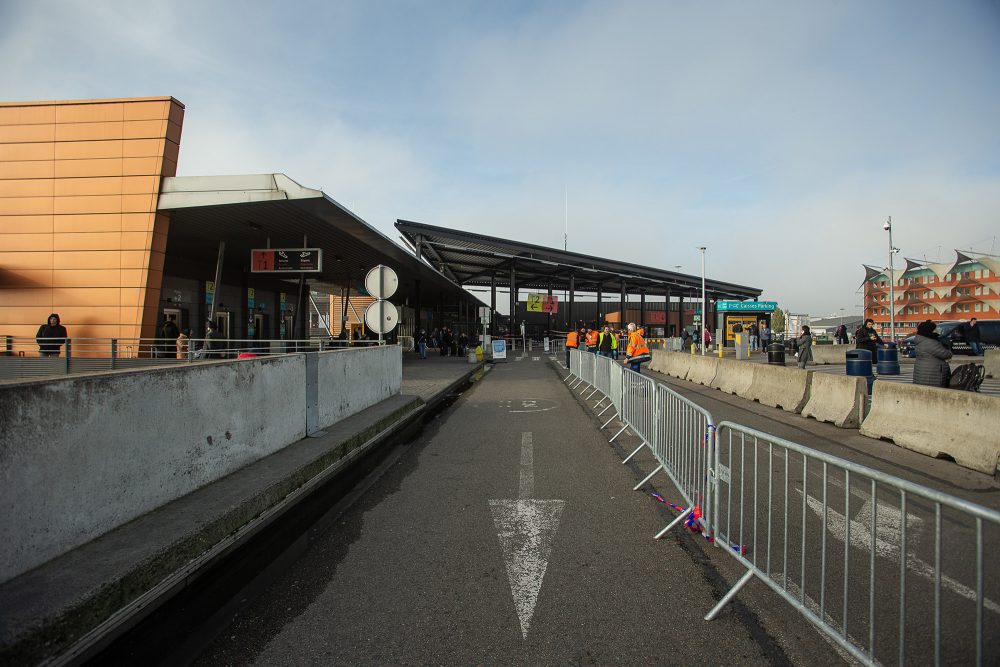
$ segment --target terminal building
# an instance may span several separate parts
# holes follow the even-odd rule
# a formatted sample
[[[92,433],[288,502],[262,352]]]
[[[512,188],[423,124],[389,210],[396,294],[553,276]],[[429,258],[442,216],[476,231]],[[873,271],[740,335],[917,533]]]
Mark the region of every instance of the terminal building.
[[[696,276],[404,220],[395,223],[405,247],[398,245],[320,190],[307,188],[284,174],[177,176],[185,107],[173,97],[0,103],[0,331],[11,354],[13,339],[28,347],[50,313],[58,313],[77,351],[79,341],[116,341],[118,350],[125,341],[157,338],[167,319],[200,338],[210,320],[226,340],[273,341],[365,335],[363,308],[372,300],[363,288],[365,274],[379,263],[396,269],[400,286],[392,301],[400,313],[396,336],[445,325],[471,334],[476,331],[500,335],[555,335],[588,323],[621,325],[634,320],[665,336],[701,325],[704,295],[710,329],[729,317],[715,304],[756,302],[760,289],[712,279]],[[510,316],[497,316],[497,289],[507,292]],[[109,354],[94,342],[87,348],[94,357]],[[489,299],[477,297],[475,290],[489,290]]]
[[[882,332],[888,332],[891,320],[894,315],[897,336],[915,333],[918,324],[928,319],[938,321],[1000,318],[1000,257],[956,250],[956,259],[951,262],[931,262],[906,259],[906,267],[892,271],[865,265],[864,296],[864,317],[873,319]],[[890,301],[891,291],[896,301]]]

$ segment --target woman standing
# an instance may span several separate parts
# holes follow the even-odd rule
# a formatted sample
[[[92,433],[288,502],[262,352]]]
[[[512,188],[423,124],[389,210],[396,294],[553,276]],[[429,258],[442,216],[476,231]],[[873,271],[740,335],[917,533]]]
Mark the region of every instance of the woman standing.
[[[809,326],[803,325],[801,328],[801,333],[797,340],[798,367],[803,370],[808,362],[812,361],[812,355],[811,351],[812,343],[812,339]]]
[[[915,338],[916,360],[914,365],[913,380],[914,384],[920,384],[929,386],[946,387],[950,378],[950,367],[947,361],[953,354],[939,341],[935,323],[929,319],[919,324]]]

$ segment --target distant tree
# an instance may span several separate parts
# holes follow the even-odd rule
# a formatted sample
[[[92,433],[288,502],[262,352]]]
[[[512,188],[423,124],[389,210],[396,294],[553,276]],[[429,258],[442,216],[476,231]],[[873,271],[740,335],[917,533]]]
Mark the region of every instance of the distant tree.
[[[786,320],[784,311],[780,308],[776,308],[771,317],[771,328],[776,333],[783,333],[785,330]]]

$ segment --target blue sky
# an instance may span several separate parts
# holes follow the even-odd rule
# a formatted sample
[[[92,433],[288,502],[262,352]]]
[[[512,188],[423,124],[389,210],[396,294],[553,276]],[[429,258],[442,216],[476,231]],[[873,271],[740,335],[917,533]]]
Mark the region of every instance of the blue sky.
[[[37,2],[6,0],[0,4],[0,98],[6,101],[172,95],[187,105],[179,169],[181,175],[282,171],[307,186],[320,188],[392,238],[397,217],[561,247],[568,191],[569,249],[698,274],[703,244],[710,277],[764,288],[764,297],[815,316],[855,310],[864,264],[885,265],[887,241],[881,225],[890,214],[902,256],[947,260],[955,248],[1000,253],[1000,1],[948,2],[388,2]]]

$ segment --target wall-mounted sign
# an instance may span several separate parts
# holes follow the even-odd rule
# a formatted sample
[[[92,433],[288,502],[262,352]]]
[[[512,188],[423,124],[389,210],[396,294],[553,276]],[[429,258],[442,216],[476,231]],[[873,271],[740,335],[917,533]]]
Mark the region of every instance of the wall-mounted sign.
[[[251,273],[291,273],[322,272],[322,250],[318,248],[271,248],[267,249],[251,249]]]
[[[719,301],[716,305],[716,310],[720,312],[727,311],[750,312],[772,312],[778,308],[777,302],[771,301]]]
[[[546,294],[529,294],[527,300],[527,312],[541,312],[553,314],[558,312],[558,297],[554,295],[550,296]]]

